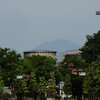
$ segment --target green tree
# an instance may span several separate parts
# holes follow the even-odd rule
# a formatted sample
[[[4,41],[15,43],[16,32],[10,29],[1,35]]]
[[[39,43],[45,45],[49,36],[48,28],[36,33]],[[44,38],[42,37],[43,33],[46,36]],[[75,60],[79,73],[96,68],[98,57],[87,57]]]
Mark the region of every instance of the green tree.
[[[0,93],[2,93],[4,88],[4,82],[2,78],[2,72],[0,68]]]
[[[4,88],[4,82],[5,81],[1,80],[1,76],[0,78],[0,93],[2,93]]]
[[[38,91],[38,87],[37,89],[38,85],[35,73],[33,72],[32,71],[30,77],[29,81],[29,85],[30,95],[33,96],[34,99],[36,100],[36,95]]]
[[[56,92],[56,83],[55,74],[54,73],[50,73],[50,79],[48,80],[48,84],[47,93],[50,95],[48,96],[52,96],[53,97]]]
[[[32,72],[30,76],[30,87],[32,90],[33,91],[37,91],[37,82],[35,73]]]
[[[65,90],[64,90],[66,93],[67,95],[68,93],[67,94],[68,91],[65,89],[67,89],[67,85],[72,84],[71,85],[71,87],[69,87],[69,91],[70,92],[71,91],[73,96],[76,96],[77,98],[81,96],[82,95],[82,91],[83,77],[79,76],[78,74],[76,75],[72,75],[72,70],[75,69],[80,69],[80,68],[84,70],[87,66],[88,65],[85,60],[85,59],[77,57],[76,55],[66,55],[64,59],[61,64],[60,70],[63,76],[63,79],[65,83],[65,87],[64,85]],[[68,79],[66,79],[66,75],[67,76],[71,77]],[[68,80],[68,84],[67,83]]]
[[[87,38],[87,40],[83,47],[80,49],[82,51],[81,55],[82,53],[82,57],[86,59],[88,63],[92,63],[91,62],[96,60],[98,56],[99,54],[100,56],[100,31],[98,31],[98,32],[93,34],[92,36],[89,35],[85,38]]]
[[[13,87],[12,88],[12,94],[14,97],[14,90],[13,92],[14,88],[14,80],[18,74],[20,70],[18,71],[17,72],[18,68],[20,69],[22,69],[18,67],[21,65],[22,61],[21,55],[16,53],[16,51],[8,49],[9,48],[4,48],[6,49],[1,49],[0,52],[0,64],[3,74],[2,75],[4,82],[5,85]]]
[[[71,76],[70,75],[66,75],[66,76],[63,89],[64,92],[67,96],[72,94],[72,89]]]
[[[66,79],[66,75],[71,75],[72,74],[70,69],[69,69],[65,67],[61,67],[59,68],[61,75],[62,73],[62,80],[65,80]]]
[[[2,97],[1,93],[2,95],[4,87],[4,82],[2,78],[2,72],[0,67],[0,100],[1,100],[1,95]]]
[[[56,70],[54,71],[56,82],[56,84],[60,84],[58,83],[63,80],[63,76],[61,72],[61,69],[60,68],[56,68]]]
[[[94,98],[98,98],[97,97],[99,98],[100,92],[100,62],[99,57],[97,61],[92,62],[92,66],[93,65],[95,70],[94,71]]]
[[[95,73],[94,68],[91,64],[88,68],[85,79],[84,78],[83,87],[83,92],[84,94],[88,94],[88,96],[89,100],[91,99],[92,100],[92,97],[94,93],[95,80],[94,79],[94,71]]]
[[[55,74],[56,80],[57,78],[56,82],[59,83],[59,82],[62,78],[62,76],[59,70],[56,66],[56,59],[55,59],[51,57],[36,55],[38,56],[26,57],[25,59],[29,60],[32,67],[31,67],[32,69],[33,67],[32,72],[34,68],[34,71],[36,75],[37,80],[40,80],[38,78],[42,76],[45,77],[46,81],[48,81],[50,74],[50,72],[54,72]]]
[[[28,59],[24,58],[22,64],[24,70],[24,74],[28,75],[32,75],[31,74],[33,71],[35,74],[35,69],[36,69],[33,65],[33,63],[36,63],[34,62],[32,62],[31,59]]]
[[[62,63],[63,68],[64,67],[68,67],[66,68],[70,67],[81,68],[83,68],[87,66],[86,60],[85,62],[85,59],[77,57],[76,55],[66,55]],[[74,65],[70,66],[70,64],[71,63]]]
[[[96,69],[94,80],[95,80],[94,93],[95,95],[99,97],[100,95],[100,67],[99,65]]]
[[[28,94],[29,92],[27,84],[27,79],[16,79],[18,78],[14,79],[14,93],[17,95],[18,99],[18,100],[22,100],[25,95],[26,97],[27,92]],[[23,76],[24,76],[24,75],[23,74]]]
[[[52,71],[56,70],[56,65],[55,67],[56,63],[56,59],[55,59],[51,57],[44,56],[36,55],[38,56],[27,57],[25,58],[31,61],[29,62],[33,65],[32,66],[34,69],[36,73],[36,77],[40,77],[43,76],[47,79],[45,80],[48,80],[50,72],[54,72]]]
[[[44,100],[44,93],[48,92],[47,91],[47,80],[46,82],[45,77],[41,76],[43,77],[39,77],[39,81],[37,87],[37,91],[39,94],[39,96],[40,100]]]

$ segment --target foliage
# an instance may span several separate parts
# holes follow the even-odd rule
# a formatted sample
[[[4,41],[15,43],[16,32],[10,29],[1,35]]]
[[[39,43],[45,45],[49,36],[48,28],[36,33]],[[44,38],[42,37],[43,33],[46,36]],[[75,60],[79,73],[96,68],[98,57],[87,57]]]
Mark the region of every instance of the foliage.
[[[61,67],[60,69],[59,67],[60,72],[62,75],[62,80],[65,80],[66,79],[66,75],[71,75],[71,70],[69,70],[69,69],[65,67]]]
[[[17,77],[14,81],[14,89],[16,90],[14,90],[16,94],[20,94],[18,93],[23,94],[24,92],[28,92],[27,81],[26,79],[17,79]]]
[[[45,77],[41,76],[43,77],[39,77],[39,81],[37,87],[37,92],[40,93],[46,93],[47,89],[47,83],[45,79]]]
[[[49,94],[53,94],[56,93],[56,83],[55,74],[54,73],[50,73],[50,79],[48,81],[48,87],[47,91]]]
[[[3,73],[2,74],[2,80],[3,80],[5,85],[11,87],[12,96],[14,96],[15,92],[17,93],[18,91],[23,92],[21,91],[20,91],[19,87],[20,85],[20,88],[23,83],[21,81],[17,80],[17,76],[20,75],[22,75],[23,71],[24,72],[22,64],[22,60],[21,55],[16,53],[16,51],[12,50],[11,50],[8,48],[3,48],[5,49],[1,49],[0,52],[0,63],[1,69]],[[14,91],[15,88],[16,91]]]
[[[74,96],[78,96],[78,97],[82,95],[82,91],[83,91],[82,87],[83,83],[83,77],[82,76],[76,75],[72,74],[74,75],[71,75],[71,79],[72,87],[72,95]]]
[[[33,65],[32,66],[35,70],[36,76],[37,78],[43,76],[44,76],[47,81],[49,79],[49,75],[51,71],[52,73],[55,69],[56,71],[56,65],[55,67],[56,63],[56,59],[55,59],[51,57],[49,57],[37,55],[38,56],[27,57],[25,58],[31,61],[29,62]]]
[[[17,53],[13,50],[11,50],[7,48],[4,49],[1,49],[0,52],[0,62],[1,68],[3,72],[3,76],[2,74],[3,78],[3,79],[6,85],[13,85],[13,80],[16,76],[14,75],[18,74],[16,72],[16,67],[17,69],[21,62],[21,55],[19,54],[15,54]]]
[[[1,75],[0,78],[0,93],[2,93],[4,88],[4,82],[1,78]]]
[[[74,100],[76,99],[72,97],[70,98],[68,99],[70,100]]]
[[[2,72],[0,68],[0,93],[2,93],[4,88],[4,82],[2,78]]]
[[[29,96],[34,94],[34,92],[37,92],[37,85],[38,87],[36,78],[35,73],[30,72],[32,73],[30,75],[28,79],[27,76],[28,75],[21,75],[24,77],[21,79],[17,79],[17,77],[14,81],[14,90],[17,96],[20,97],[22,96],[22,98],[25,96]]]
[[[98,33],[95,33],[91,36],[88,35],[87,38],[87,40],[83,47],[80,49],[82,52],[82,57],[86,59],[87,61],[87,62],[91,63],[93,61],[97,60],[98,55],[100,55],[100,31],[96,32]]]
[[[61,72],[61,69],[60,68],[56,68],[56,70],[54,71],[56,82],[56,84],[60,84],[58,83],[63,80],[63,76]]]
[[[99,65],[96,69],[95,76],[94,78],[95,82],[94,90],[95,94],[99,96],[100,94],[100,67]]]
[[[31,60],[29,59],[25,59],[25,58],[21,61],[23,61],[22,65],[24,70],[24,74],[25,74],[29,75],[27,74],[31,75],[31,72],[35,72],[35,69],[33,65],[31,64],[35,62],[31,62]]]
[[[61,64],[60,70],[63,76],[63,81],[64,79],[65,84],[63,88],[64,92],[68,95],[69,94],[71,94],[75,96],[81,96],[82,95],[82,91],[83,77],[82,77],[78,75],[77,76],[73,75],[71,70],[73,69],[77,69],[82,68],[82,69],[86,68],[87,64],[85,60],[85,59],[77,57],[76,55],[66,55],[64,59]]]
[[[99,58],[98,60],[93,62],[92,65],[93,65],[95,70],[94,71],[94,94],[98,96],[100,95],[100,63]]]
[[[7,99],[11,98],[11,94],[5,93],[3,94],[2,94],[1,98],[4,100],[9,100]]]
[[[80,49],[82,53],[80,54],[82,54],[82,58],[86,59],[86,60],[89,64],[88,68],[89,67],[88,69],[87,67],[87,74],[83,83],[83,90],[84,94],[88,94],[89,96],[92,95],[100,95],[99,93],[100,91],[99,83],[100,83],[99,77],[100,67],[99,68],[100,64],[100,31],[97,31],[99,32],[92,34],[94,35],[89,36],[88,34],[87,38],[86,36],[87,40],[83,47]]]
[[[92,95],[94,92],[95,81],[94,80],[94,70],[93,66],[90,65],[88,68],[85,79],[84,78],[83,87],[83,93],[85,94]]]
[[[87,65],[85,60],[76,56],[77,55],[66,55],[65,58],[62,63],[62,66],[66,66],[68,68],[69,67],[82,68],[86,67]],[[71,64],[73,65],[70,65]]]
[[[29,71],[31,69],[32,72],[35,72],[36,78],[38,80],[40,79],[38,78],[42,76],[45,77],[46,81],[48,81],[49,77],[51,72],[54,72],[55,73],[56,81],[58,84],[61,79],[62,81],[62,76],[59,70],[56,66],[56,59],[55,59],[51,57],[36,55],[38,56],[33,55],[35,56],[29,57],[24,58],[26,59],[25,63],[26,61],[30,64],[28,65],[32,67],[28,67],[30,68]],[[28,68],[26,68],[28,66],[25,67],[23,67],[27,69],[28,71]]]
[[[63,90],[66,95],[71,95],[72,93],[72,89],[71,76],[70,75],[66,75],[65,81],[64,85]]]
[[[30,81],[29,88],[31,91],[32,92],[37,92],[38,90],[37,89],[38,83],[37,82],[35,73],[32,72],[30,76]]]

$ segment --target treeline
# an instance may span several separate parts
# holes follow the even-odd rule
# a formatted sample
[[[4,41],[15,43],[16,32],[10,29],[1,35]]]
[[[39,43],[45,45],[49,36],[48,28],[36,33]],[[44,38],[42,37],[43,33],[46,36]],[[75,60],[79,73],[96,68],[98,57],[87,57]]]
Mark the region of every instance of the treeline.
[[[81,58],[78,57],[74,55],[66,55],[64,59],[59,67],[56,67],[56,59],[52,58],[53,57],[39,56],[40,55],[36,56],[22,58],[21,55],[16,53],[16,51],[6,48],[2,49],[1,47],[0,52],[0,97],[4,98],[3,97],[3,95],[1,95],[3,92],[4,86],[8,86],[11,90],[12,94],[11,96],[13,97],[17,97],[19,99],[17,100],[22,100],[26,97],[34,97],[35,100],[39,99],[41,100],[45,100],[45,96],[54,98],[52,97],[58,98],[59,96],[59,83],[60,81],[64,81],[65,84],[64,85],[63,90],[67,96],[71,95],[78,100],[82,100],[81,99],[85,100],[85,98],[88,98],[88,100],[99,100],[100,92],[100,31],[96,32],[98,33],[95,33],[91,36],[87,36],[87,40],[83,47],[80,49],[81,53]],[[78,72],[78,70],[76,73],[72,74],[72,69],[77,69],[77,70],[81,68],[87,74],[84,76],[80,76]],[[18,80],[18,76],[22,76],[22,78]]]
[[[69,77],[65,78],[66,79],[65,84],[65,88],[64,90],[66,94],[71,94],[75,97],[76,97],[77,100],[82,100],[80,99],[84,100],[88,99],[89,100],[99,100],[100,98],[100,31],[96,32],[98,33],[95,33],[92,35],[91,36],[89,35],[86,36],[87,40],[83,47],[81,49],[80,47],[81,54],[81,58],[74,55],[66,55],[65,58],[62,63],[62,67],[65,68],[65,69],[70,67],[70,63],[71,64],[71,68],[74,67],[75,69],[79,69],[81,68],[84,70],[82,71],[86,73],[86,74],[87,75],[83,76],[78,75],[78,71],[73,77],[72,73],[71,76],[69,73]],[[70,85],[70,89],[69,87]]]
[[[42,100],[44,100],[45,96],[43,95],[46,93],[48,93],[48,96],[54,96],[56,92],[56,84],[58,84],[61,79],[62,81],[62,76],[59,70],[56,66],[56,59],[52,58],[53,57],[39,56],[35,56],[23,58],[22,59],[21,55],[16,53],[16,51],[11,50],[7,48],[0,50],[0,91],[2,94],[4,86],[8,86],[11,90],[12,94],[12,97],[17,97],[18,99],[19,100],[23,100],[24,97],[34,97],[35,99],[35,100],[39,98]],[[19,79],[18,77],[19,75]],[[20,78],[21,77],[23,78]]]

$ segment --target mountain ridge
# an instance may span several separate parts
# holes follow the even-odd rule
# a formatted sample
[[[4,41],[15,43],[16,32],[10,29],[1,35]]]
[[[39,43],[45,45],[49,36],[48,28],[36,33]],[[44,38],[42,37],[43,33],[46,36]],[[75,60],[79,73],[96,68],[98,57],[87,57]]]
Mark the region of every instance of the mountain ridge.
[[[58,53],[67,51],[68,50],[80,49],[78,48],[82,47],[68,40],[64,39],[56,39],[58,40],[49,41],[42,43],[38,46],[35,48],[33,49],[40,50],[46,50],[57,51]]]

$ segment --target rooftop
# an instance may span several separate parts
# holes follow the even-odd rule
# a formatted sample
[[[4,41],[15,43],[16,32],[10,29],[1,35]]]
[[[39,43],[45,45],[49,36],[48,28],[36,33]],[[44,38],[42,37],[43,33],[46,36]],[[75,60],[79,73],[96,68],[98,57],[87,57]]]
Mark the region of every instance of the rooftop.
[[[76,50],[72,50],[66,51],[66,54],[80,54],[82,52],[78,49]]]
[[[57,51],[45,50],[31,50],[27,51],[24,51],[24,53],[56,53]]]

